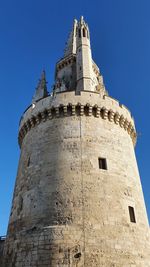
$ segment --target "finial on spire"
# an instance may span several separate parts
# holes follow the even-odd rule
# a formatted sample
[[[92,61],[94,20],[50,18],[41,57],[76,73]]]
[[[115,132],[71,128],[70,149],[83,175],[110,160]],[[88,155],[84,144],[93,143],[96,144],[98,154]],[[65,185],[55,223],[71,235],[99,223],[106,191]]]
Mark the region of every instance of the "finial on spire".
[[[64,55],[65,57],[71,54],[75,54],[76,52],[76,30],[78,21],[75,19],[74,18],[73,28],[72,26],[72,31],[71,31],[68,39],[66,43],[66,46],[64,51]]]
[[[46,74],[44,68],[41,75],[41,80],[44,80],[42,79],[46,80]]]
[[[43,70],[41,76],[41,78],[38,83],[38,86],[37,86],[35,94],[32,100],[32,104],[33,103],[39,100],[40,99],[45,97],[48,96],[47,86],[46,75],[45,70]]]
[[[42,90],[43,88],[45,95],[47,92],[47,88],[46,75],[45,70],[43,70],[41,75],[41,79],[39,81],[39,85]]]
[[[82,25],[84,21],[84,17],[82,16],[81,15],[80,20],[80,21]]]
[[[75,17],[74,19],[74,24],[78,23],[77,22],[77,19]]]

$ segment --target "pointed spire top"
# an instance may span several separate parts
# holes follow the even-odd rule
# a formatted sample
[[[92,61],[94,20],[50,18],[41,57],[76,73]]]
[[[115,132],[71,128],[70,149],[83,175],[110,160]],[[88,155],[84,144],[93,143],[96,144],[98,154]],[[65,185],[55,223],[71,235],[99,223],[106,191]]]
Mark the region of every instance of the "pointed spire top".
[[[75,38],[76,34],[76,29],[78,21],[75,19],[74,20],[74,21],[71,33],[69,34],[69,38],[68,38],[64,52],[64,55],[65,57],[71,54],[75,54],[76,52],[76,36]]]
[[[76,23],[78,22],[76,18],[74,18],[74,24],[78,24]]]
[[[37,86],[35,94],[32,100],[32,103],[38,101],[38,100],[47,96],[48,96],[47,86],[46,75],[45,70],[43,70],[41,76],[41,78],[38,83],[38,86]]]
[[[43,70],[41,76],[41,80],[44,80],[42,79],[46,80],[46,73],[44,69]]]
[[[39,81],[39,87],[45,91],[46,93],[47,91],[47,86],[46,75],[45,70],[43,70],[41,75],[41,79]]]
[[[79,22],[80,26],[84,25],[84,26],[88,27],[87,23],[85,21],[83,16],[81,16]]]
[[[82,25],[84,21],[84,17],[82,15],[80,18],[80,22]]]

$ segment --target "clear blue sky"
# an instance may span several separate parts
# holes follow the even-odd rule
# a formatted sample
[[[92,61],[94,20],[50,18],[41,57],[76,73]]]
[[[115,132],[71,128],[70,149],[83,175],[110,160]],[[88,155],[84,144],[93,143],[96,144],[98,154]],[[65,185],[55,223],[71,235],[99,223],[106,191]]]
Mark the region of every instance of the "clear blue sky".
[[[68,0],[28,0],[24,1],[16,0],[0,0],[0,100],[0,177],[0,235],[4,235],[6,232],[13,190],[17,169],[19,154],[19,149],[17,141],[19,118],[30,102],[43,67],[46,70],[49,90],[53,82],[55,63],[62,56],[65,43],[74,18],[79,18],[82,14],[88,23],[90,28],[93,57],[103,74],[106,87],[110,95],[118,99],[122,103],[129,107],[135,119],[137,130],[139,135],[136,152],[147,208],[150,218],[150,158],[149,154],[150,142],[150,127],[149,123],[150,107],[150,0],[78,0],[74,1]]]

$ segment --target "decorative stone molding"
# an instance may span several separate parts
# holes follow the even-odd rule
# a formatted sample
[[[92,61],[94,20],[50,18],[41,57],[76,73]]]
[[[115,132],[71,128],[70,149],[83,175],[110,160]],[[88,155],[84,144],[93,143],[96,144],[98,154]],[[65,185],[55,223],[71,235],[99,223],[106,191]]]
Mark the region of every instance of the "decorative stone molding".
[[[118,112],[116,112],[114,116],[114,122],[117,124],[119,124],[120,116]]]
[[[74,54],[72,57],[72,55],[68,57],[66,57],[58,62],[56,66],[56,71],[58,71],[62,69],[68,65],[69,65],[76,61],[76,57]]]
[[[109,110],[108,114],[108,118],[111,123],[114,119],[115,112],[112,111],[114,110]]]
[[[134,145],[136,144],[137,136],[136,131],[133,126],[131,122],[130,122],[122,115],[117,112],[114,112],[112,109],[108,110],[108,109],[104,107],[100,107],[97,105],[92,106],[88,103],[85,105],[81,105],[81,103],[77,103],[76,105],[72,105],[70,102],[68,105],[60,105],[56,107],[53,106],[38,113],[36,114],[38,115],[33,116],[24,123],[19,132],[19,136],[18,138],[20,147],[21,146],[23,139],[29,130],[37,125],[42,122],[45,122],[46,120],[50,120],[54,118],[57,118],[69,116],[92,116],[98,118],[96,119],[101,118],[105,120],[107,120],[111,123],[114,123],[113,122],[125,130],[130,136],[132,140]]]

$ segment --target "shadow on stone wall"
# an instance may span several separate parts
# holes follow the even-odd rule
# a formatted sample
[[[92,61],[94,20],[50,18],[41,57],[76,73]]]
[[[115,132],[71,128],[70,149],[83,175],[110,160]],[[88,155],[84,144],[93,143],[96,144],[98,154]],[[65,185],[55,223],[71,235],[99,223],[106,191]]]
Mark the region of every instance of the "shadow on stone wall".
[[[5,236],[1,236],[0,239],[0,266],[2,266],[2,265],[3,251],[5,239]]]

